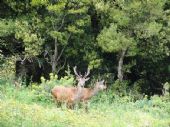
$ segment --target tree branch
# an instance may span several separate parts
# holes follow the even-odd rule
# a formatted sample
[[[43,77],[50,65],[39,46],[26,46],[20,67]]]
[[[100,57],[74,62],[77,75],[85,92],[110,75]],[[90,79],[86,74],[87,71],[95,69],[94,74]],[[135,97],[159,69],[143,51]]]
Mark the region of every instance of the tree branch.
[[[63,66],[62,66],[58,69],[57,74],[61,71],[59,70],[62,70],[64,67],[66,63],[66,58],[65,58]]]
[[[64,47],[61,51],[57,59],[58,62],[61,57],[66,46],[64,46]],[[68,41],[71,35],[71,33],[70,33],[67,40]]]
[[[67,14],[66,13],[63,17],[62,22],[61,20],[61,24],[60,27],[56,30],[58,31],[62,28],[64,24],[65,18]]]

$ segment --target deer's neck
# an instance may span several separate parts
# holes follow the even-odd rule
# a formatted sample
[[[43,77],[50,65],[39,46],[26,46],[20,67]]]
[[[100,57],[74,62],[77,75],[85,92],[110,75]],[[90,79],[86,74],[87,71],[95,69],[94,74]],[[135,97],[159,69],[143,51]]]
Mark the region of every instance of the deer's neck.
[[[78,101],[82,96],[83,87],[79,86],[77,88],[77,92],[74,97],[74,101]]]
[[[90,98],[96,95],[100,90],[96,88],[92,88],[94,89],[91,89],[89,98]]]

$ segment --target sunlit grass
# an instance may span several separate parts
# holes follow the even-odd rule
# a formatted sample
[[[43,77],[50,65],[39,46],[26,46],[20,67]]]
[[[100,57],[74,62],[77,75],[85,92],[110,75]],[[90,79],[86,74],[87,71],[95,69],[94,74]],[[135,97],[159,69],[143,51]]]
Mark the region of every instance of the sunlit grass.
[[[105,93],[95,97],[90,101],[89,108],[89,113],[85,112],[83,107],[77,107],[73,110],[68,109],[64,106],[58,108],[53,101],[42,100],[37,100],[37,96],[31,89],[27,88],[22,88],[18,90],[11,86],[5,85],[7,86],[0,87],[0,127],[170,127],[170,103],[169,99],[157,96],[153,96],[150,100],[146,99],[146,98],[133,102],[129,96],[121,97],[116,97],[112,99],[107,95]]]
[[[99,107],[95,108],[92,106],[90,106],[89,113],[86,113],[83,108],[81,109],[75,110],[71,110],[64,108],[58,108],[55,106],[49,107],[45,107],[41,105],[33,104],[25,104],[15,100],[1,100],[0,103],[0,126],[5,127],[16,127],[20,126],[29,127],[51,127],[56,126],[63,127],[61,126],[68,127],[73,127],[71,126],[80,127],[101,127],[105,126],[110,127],[168,127],[170,124],[170,119],[169,114],[168,114],[162,110],[159,110],[159,114],[155,115],[155,113],[151,113],[156,109],[152,108],[151,107],[149,111],[144,111],[143,109],[139,109],[132,105],[132,108],[128,105],[127,109],[124,108],[124,105],[118,107],[118,105],[111,104],[110,106],[105,107],[105,105],[100,104],[101,108]],[[130,108],[129,110],[128,108],[129,106]]]

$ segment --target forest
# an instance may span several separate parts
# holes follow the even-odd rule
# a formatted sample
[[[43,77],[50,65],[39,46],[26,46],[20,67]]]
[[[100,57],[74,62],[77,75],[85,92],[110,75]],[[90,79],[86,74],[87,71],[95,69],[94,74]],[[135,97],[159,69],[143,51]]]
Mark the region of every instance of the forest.
[[[1,0],[0,3],[0,127],[99,127],[103,126],[110,127],[170,127],[170,0],[23,0]]]

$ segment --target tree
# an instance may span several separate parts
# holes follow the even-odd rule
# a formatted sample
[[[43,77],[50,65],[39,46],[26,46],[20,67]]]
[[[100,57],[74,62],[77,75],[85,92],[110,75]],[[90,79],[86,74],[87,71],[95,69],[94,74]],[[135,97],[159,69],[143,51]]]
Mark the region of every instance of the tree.
[[[84,28],[89,20],[86,12],[88,11],[88,0],[80,1],[82,2],[76,1],[70,1],[66,0],[62,1],[40,1],[35,0],[22,2],[23,1],[17,1],[10,0],[12,1],[4,1],[4,3],[8,5],[17,16],[14,16],[12,25],[16,28],[13,32],[15,36],[14,38],[18,40],[22,41],[24,49],[22,56],[24,56],[23,61],[27,58],[35,57],[39,55],[44,54],[45,57],[51,65],[53,73],[57,74],[64,66],[66,62],[66,57],[64,58],[63,54],[67,56],[65,51],[68,44],[69,37],[76,38],[72,36],[79,36],[84,33]],[[10,30],[6,29],[8,33]],[[3,34],[7,35],[7,33]],[[7,26],[4,27],[8,28]]]
[[[126,31],[126,27],[130,24],[130,20],[128,16],[125,12],[118,8],[110,2],[109,2],[105,4],[105,2],[98,2],[100,3],[96,4],[96,8],[102,16],[103,17],[107,18],[105,19],[107,20],[103,21],[105,25],[103,29],[99,35],[98,36],[97,40],[99,45],[104,51],[109,52],[117,52],[119,53],[118,60],[117,72],[118,72],[117,76],[120,81],[124,80],[123,79],[123,61],[126,54],[130,54],[129,55],[133,53],[134,55],[135,49],[134,51],[136,44],[133,37],[131,33],[128,29]],[[104,6],[99,6],[99,5],[103,5]]]
[[[59,75],[59,77],[65,74],[64,73],[65,65],[68,64],[71,66],[80,66],[82,72],[88,66],[92,71],[94,77],[98,77],[100,75],[104,77],[109,74],[112,80],[115,78],[115,69],[119,81],[128,80],[130,84],[138,85],[142,88],[144,92],[149,91],[158,91],[162,89],[162,85],[169,80],[169,73],[170,67],[169,63],[170,45],[170,4],[169,0],[89,0],[61,0],[28,0],[24,1],[20,0],[3,0],[0,4],[0,53],[0,57],[4,58],[16,56],[20,58],[22,64],[28,60],[32,68],[32,66],[34,59],[41,70],[42,63],[50,63],[49,71]],[[6,60],[2,60],[3,63]]]
[[[133,40],[134,39],[130,37],[126,37],[123,33],[119,32],[117,32],[118,30],[117,31],[117,26],[114,24],[110,24],[112,25],[108,28],[104,28],[101,32],[97,39],[98,41],[99,46],[102,47],[103,50],[109,52],[119,52],[118,65],[117,69],[118,73],[118,75],[117,76],[120,81],[124,80],[123,79],[123,62],[125,55],[129,52],[127,51],[131,48],[134,48],[135,44]]]
[[[145,74],[143,70],[137,70],[142,74],[138,74],[144,76],[146,81],[148,76],[150,77],[149,81],[153,80],[156,81],[156,78],[152,78],[156,76],[154,68],[158,68],[155,71],[159,73],[162,72],[164,67],[163,66],[161,70],[158,66],[159,66],[161,61],[168,57],[169,51],[169,35],[166,31],[168,30],[169,18],[168,19],[169,11],[166,9],[165,11],[164,7],[168,5],[168,1],[164,0],[144,1],[110,1],[96,1],[95,6],[99,16],[101,14],[101,22],[100,22],[103,27],[103,29],[97,39],[99,45],[104,51],[109,52],[122,51],[122,52],[119,58],[119,65],[123,64],[122,59],[126,52],[131,49],[132,53],[137,53],[134,57],[137,62],[137,69],[141,68],[146,69]],[[122,80],[122,76],[119,74],[119,70],[121,70],[121,67],[118,67],[118,76],[119,80]],[[147,84],[147,87],[150,87],[150,84]],[[162,79],[159,80],[163,81]],[[161,87],[160,86],[155,87]],[[160,84],[162,83],[157,83]]]

